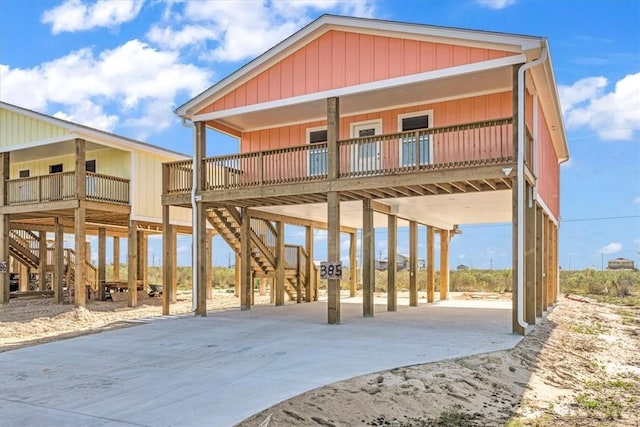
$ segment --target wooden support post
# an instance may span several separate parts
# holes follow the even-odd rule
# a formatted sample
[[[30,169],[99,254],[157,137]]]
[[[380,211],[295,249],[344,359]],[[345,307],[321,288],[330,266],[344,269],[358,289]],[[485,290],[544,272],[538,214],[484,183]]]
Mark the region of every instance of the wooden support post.
[[[241,210],[241,218],[242,216],[240,243],[241,243],[240,260],[240,302],[242,310],[250,310],[251,306],[252,279],[251,264],[250,260],[252,247],[251,248],[250,229],[250,219],[248,211],[248,208],[244,207]]]
[[[302,248],[298,245],[296,256],[297,260],[296,265],[296,302],[301,304],[302,300],[302,291],[301,272],[302,274],[301,267],[301,261],[303,256],[302,252]]]
[[[173,270],[176,268],[172,254],[172,248],[173,244],[172,239],[172,232],[173,226],[170,222],[170,205],[163,205],[162,208],[163,233],[162,238],[163,253],[162,258],[163,285],[162,304],[162,315],[170,315],[170,309],[171,297],[173,293],[173,288],[175,284],[173,281]],[[167,168],[163,164],[163,187],[168,189],[167,185],[168,177],[166,176],[167,172]]]
[[[435,284],[434,251],[435,234],[433,226],[427,225],[426,230],[427,253],[426,260],[426,280],[427,302],[432,303],[434,302]]]
[[[137,261],[137,276],[138,280],[142,281],[142,285],[143,291],[146,291],[148,282],[148,234],[140,229],[137,234],[137,250],[138,254]]]
[[[450,231],[442,229],[440,231],[441,252],[440,250],[440,300],[448,300],[449,284],[449,251]]]
[[[276,221],[276,229],[277,233],[276,238],[275,256],[276,260],[275,279],[275,305],[280,306],[285,304],[285,288],[284,290],[285,282],[285,240],[284,221]]]
[[[4,152],[0,154],[0,207],[5,207],[8,203],[8,182],[10,175],[10,152]],[[0,214],[0,262],[6,262],[8,265],[10,254],[9,234],[10,224],[10,215]],[[10,278],[8,272],[0,273],[0,305],[9,303],[10,289]]]
[[[418,229],[416,221],[410,221],[409,226],[409,286],[410,306],[418,306],[417,272],[418,244],[418,235],[417,233]]]
[[[525,225],[519,223],[518,214],[518,208],[520,203],[525,203],[525,200],[520,200],[518,193],[519,180],[525,179],[525,176],[520,176],[515,172],[512,179],[512,281],[512,331],[516,334],[524,335],[525,331],[518,321],[519,314],[518,309],[518,301],[520,297],[518,290],[518,279],[520,272],[518,267],[519,261],[519,257],[524,257],[524,247],[519,247],[518,240],[519,228]],[[512,135],[513,153],[518,153],[518,130],[519,110],[518,95],[519,91],[518,78],[518,73],[520,64],[512,65],[512,110],[513,118]]]
[[[549,303],[549,292],[550,270],[550,251],[551,247],[550,242],[550,221],[547,215],[544,215],[543,224],[543,229],[544,241],[543,245],[544,249],[543,262],[544,265],[543,270],[543,282],[542,293],[543,311],[547,311]]]
[[[536,206],[536,218],[535,249],[535,265],[536,269],[535,274],[535,292],[536,296],[535,301],[535,311],[537,317],[542,317],[543,313],[543,268],[543,221],[544,212],[540,206]]]
[[[138,270],[137,265],[138,250],[137,245],[138,240],[137,237],[137,222],[134,220],[129,220],[127,249],[128,253],[127,262],[128,278],[127,276],[128,286],[128,307],[137,307],[137,285],[138,279],[137,274]]]
[[[314,244],[313,233],[314,233],[313,226],[305,226],[305,248],[308,254],[308,259],[306,264],[305,277],[306,275],[305,292],[305,301],[310,302],[315,300],[314,291],[315,293],[314,281],[315,283],[314,266],[314,253],[313,248]]]
[[[327,194],[328,224],[327,236],[328,246],[328,262],[336,263],[340,261],[340,206],[339,193],[332,191]],[[328,324],[339,324],[341,320],[341,310],[340,303],[341,283],[340,279],[327,279],[328,295]]]
[[[193,237],[195,239],[195,254],[192,268],[196,275],[196,279],[193,284],[197,297],[195,314],[205,317],[207,313],[206,294],[207,273],[206,254],[207,225],[206,216],[206,207],[200,200],[196,204],[196,211]],[[196,192],[199,196],[206,188],[206,169],[204,161],[206,154],[206,123],[202,121],[194,122],[195,139],[194,166],[196,166]]]
[[[38,257],[39,261],[38,266],[39,288],[40,291],[46,291],[47,289],[46,281],[47,261],[47,235],[46,231],[41,230],[38,234]]]
[[[374,313],[375,269],[375,254],[374,231],[374,218],[371,199],[363,199],[363,210],[362,249],[362,265],[363,270],[362,274],[363,286],[363,317],[372,317]]]
[[[532,187],[527,184],[525,187],[525,193],[527,200],[525,207],[525,319],[528,324],[535,325],[536,321],[536,279],[535,275],[536,271],[536,254],[535,247],[536,225],[536,211],[535,204],[532,198]]]
[[[388,258],[387,273],[388,277],[387,290],[387,311],[397,311],[397,241],[397,215],[388,215],[388,240],[387,244],[388,248]]]
[[[113,239],[113,280],[120,280],[120,239],[118,236],[114,236]]]
[[[101,301],[105,301],[105,293],[106,271],[106,228],[100,227],[98,230],[98,295],[96,299]]]
[[[0,214],[0,235],[2,238],[0,244],[0,262],[8,262],[10,254],[9,243],[9,234],[10,222],[9,215]],[[0,275],[0,304],[5,304],[9,303],[10,295],[10,281],[8,272],[2,272]]]
[[[266,296],[266,278],[263,277],[259,279],[259,295],[262,296]]]
[[[558,226],[554,225],[552,228],[552,246],[553,256],[552,269],[553,267],[552,275],[553,279],[552,294],[552,304],[556,304],[559,288],[559,280],[558,257]]]
[[[241,269],[242,259],[240,255],[239,254],[235,254],[235,263],[234,270],[235,284],[234,282],[235,288],[235,296],[240,298],[241,294],[241,281],[242,276]],[[242,302],[242,297],[241,300]]]
[[[171,242],[171,260],[173,267],[172,271],[171,290],[171,303],[177,303],[177,294],[178,272],[177,267],[178,263],[177,254],[177,235],[178,235],[176,226],[171,226],[170,230]]]
[[[54,222],[54,239],[55,243],[54,262],[53,282],[52,283],[54,291],[54,296],[57,303],[61,305],[64,301],[63,289],[64,285],[64,234],[63,225],[59,217],[55,217]]]
[[[19,281],[19,290],[22,292],[28,291],[28,282],[29,271],[28,267],[21,263],[19,263],[20,272]]]
[[[206,246],[206,261],[207,259],[206,268],[207,273],[206,288],[206,299],[210,300],[212,299],[213,283],[214,276],[213,273],[213,265],[212,261],[213,249],[213,240],[214,232],[211,230],[208,231]]]
[[[340,162],[338,141],[340,133],[340,111],[339,98],[333,97],[327,99],[327,177],[330,182],[339,179]],[[327,193],[328,240],[327,238],[328,249],[327,254],[328,258],[328,262],[337,263],[340,261],[340,194],[334,190]],[[327,283],[328,289],[328,324],[339,324],[341,319],[340,307],[341,279],[328,279]]]
[[[75,209],[74,227],[75,229],[75,264],[73,267],[75,270],[75,307],[82,307],[86,306],[87,289],[86,284],[86,247],[85,243],[86,239],[85,227],[86,219],[86,209],[84,201],[79,201],[80,206]]]
[[[350,288],[350,297],[354,298],[357,294],[357,237],[355,232],[350,234],[349,259],[350,264],[349,268],[350,276],[349,280]]]

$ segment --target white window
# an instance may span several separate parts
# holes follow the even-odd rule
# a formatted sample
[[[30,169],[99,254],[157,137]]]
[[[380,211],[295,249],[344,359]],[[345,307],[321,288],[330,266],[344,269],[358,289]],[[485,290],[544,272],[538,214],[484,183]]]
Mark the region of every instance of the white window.
[[[308,155],[307,166],[308,176],[318,176],[327,174],[327,150],[326,143],[328,139],[327,134],[327,127],[320,127],[316,128],[307,128],[307,143],[312,145]],[[324,144],[316,147],[318,148],[313,148],[313,144]]]
[[[419,132],[433,126],[433,110],[428,110],[398,115],[398,128],[399,132],[408,132],[415,131],[416,134],[402,138],[400,142],[400,165],[404,167],[416,166],[416,160],[419,156],[419,165],[433,164],[433,144],[428,135]],[[415,143],[418,138],[418,144]]]

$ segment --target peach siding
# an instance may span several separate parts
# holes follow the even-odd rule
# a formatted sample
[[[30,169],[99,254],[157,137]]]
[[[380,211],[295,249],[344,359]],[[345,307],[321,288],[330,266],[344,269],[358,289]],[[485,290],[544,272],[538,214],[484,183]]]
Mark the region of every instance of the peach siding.
[[[546,120],[542,112],[542,108],[539,108],[538,123],[538,138],[537,142],[538,160],[537,191],[543,201],[557,219],[559,217],[560,169],[556,152],[551,137]]]
[[[398,132],[398,115],[425,110],[433,110],[433,122],[432,127],[450,126],[458,124],[503,118],[512,116],[512,105],[511,92],[505,92],[494,94],[484,95],[463,99],[407,107],[340,118],[340,139],[350,138],[350,127],[352,123],[373,120],[382,118],[382,133],[386,134]],[[241,141],[241,152],[250,152],[302,145],[306,143],[306,135],[307,129],[326,125],[326,120],[256,131],[244,132]]]
[[[200,111],[202,113],[234,108],[366,83],[509,56],[514,53],[473,47],[457,46],[447,44],[354,33],[333,30],[325,33]]]

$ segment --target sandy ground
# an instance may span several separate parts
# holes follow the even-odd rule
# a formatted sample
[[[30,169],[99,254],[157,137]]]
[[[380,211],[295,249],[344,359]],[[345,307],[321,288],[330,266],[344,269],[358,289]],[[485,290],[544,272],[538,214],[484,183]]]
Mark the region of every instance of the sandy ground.
[[[316,389],[276,405],[246,420],[240,426],[501,426],[533,425],[538,426],[640,426],[640,307],[627,308],[563,298],[552,312],[514,349],[429,364],[397,368],[393,370],[366,375]]]
[[[509,425],[566,426],[640,426],[640,307],[620,307],[597,303],[581,298],[562,298],[547,317],[514,349],[429,364],[397,368],[393,370],[366,375],[313,390],[274,406],[246,420],[240,426],[495,426]],[[0,352],[29,345],[137,324],[142,319],[161,315],[161,298],[142,299],[138,308],[127,308],[125,302],[89,302],[87,309],[55,304],[49,299],[14,300],[0,308]],[[239,307],[239,299],[228,293],[216,293],[214,299],[207,304],[210,309]],[[190,292],[181,292],[171,308],[173,314],[189,313],[191,309]],[[462,299],[487,298],[505,298],[505,295],[485,295],[465,293],[451,296]],[[268,303],[269,297],[256,297],[256,303]]]

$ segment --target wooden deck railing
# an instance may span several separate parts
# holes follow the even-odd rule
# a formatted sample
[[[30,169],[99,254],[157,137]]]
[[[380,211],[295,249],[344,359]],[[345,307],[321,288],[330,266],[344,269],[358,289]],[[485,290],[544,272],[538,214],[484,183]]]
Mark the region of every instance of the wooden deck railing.
[[[375,176],[464,167],[512,162],[515,158],[512,136],[512,118],[495,120],[408,132],[349,139],[338,141],[339,177],[344,178]],[[299,146],[207,158],[202,161],[205,169],[206,190],[218,190],[254,187],[268,185],[327,180],[327,143],[315,143]],[[164,194],[179,194],[189,192],[192,186],[192,160],[164,163],[169,182]]]
[[[76,186],[77,174],[73,171],[53,174],[8,180],[8,205],[31,204],[54,201],[71,200],[76,198]],[[129,205],[130,201],[129,194],[129,180],[122,178],[95,173],[86,172],[86,198],[90,200]]]

